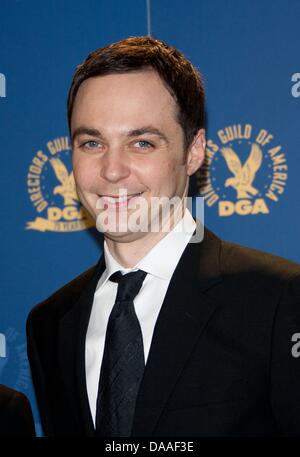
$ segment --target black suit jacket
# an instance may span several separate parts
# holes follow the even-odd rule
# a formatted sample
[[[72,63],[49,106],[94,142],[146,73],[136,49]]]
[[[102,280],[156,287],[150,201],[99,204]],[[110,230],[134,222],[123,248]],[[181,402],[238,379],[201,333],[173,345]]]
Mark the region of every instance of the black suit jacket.
[[[30,404],[26,396],[15,390],[0,384],[0,437],[35,437],[35,430],[33,418]]]
[[[151,347],[137,401],[132,436],[265,436],[288,435],[300,436],[300,360],[292,355],[292,335],[300,332],[300,266],[280,258],[225,242],[206,230],[203,243],[188,244],[174,272],[155,326]],[[105,268],[104,262],[101,258],[98,264],[68,284],[31,311],[27,324],[29,358],[42,421],[46,435],[77,435],[94,436],[94,430],[88,402],[85,373],[85,341],[94,292],[98,280]]]

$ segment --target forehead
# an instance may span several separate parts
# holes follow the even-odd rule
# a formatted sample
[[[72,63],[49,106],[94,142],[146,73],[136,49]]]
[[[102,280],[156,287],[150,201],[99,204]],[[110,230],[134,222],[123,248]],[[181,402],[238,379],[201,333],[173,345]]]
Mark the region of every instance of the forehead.
[[[176,117],[176,103],[166,86],[157,73],[151,70],[131,73],[115,74],[93,77],[89,78],[82,83],[76,95],[72,116],[72,126],[88,121],[93,122],[99,120],[110,123],[124,122],[125,119],[132,121],[151,123],[160,120],[160,122],[174,122]]]

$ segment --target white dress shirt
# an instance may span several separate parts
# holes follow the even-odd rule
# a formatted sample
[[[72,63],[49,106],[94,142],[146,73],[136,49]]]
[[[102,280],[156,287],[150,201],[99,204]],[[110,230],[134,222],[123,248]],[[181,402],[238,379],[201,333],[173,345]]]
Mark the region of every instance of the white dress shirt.
[[[189,241],[197,225],[187,208],[184,216],[171,231],[164,236],[133,268],[125,268],[116,261],[109,251],[106,242],[104,242],[104,252],[106,268],[99,280],[95,293],[86,339],[85,355],[87,390],[92,417],[95,425],[96,405],[100,371],[104,349],[106,331],[108,320],[116,298],[118,284],[109,280],[110,275],[119,270],[124,274],[139,269],[148,273],[138,294],[134,300],[135,311],[141,326],[145,359],[146,364],[150,348],[155,325],[159,313],[172,276],[181,256]]]

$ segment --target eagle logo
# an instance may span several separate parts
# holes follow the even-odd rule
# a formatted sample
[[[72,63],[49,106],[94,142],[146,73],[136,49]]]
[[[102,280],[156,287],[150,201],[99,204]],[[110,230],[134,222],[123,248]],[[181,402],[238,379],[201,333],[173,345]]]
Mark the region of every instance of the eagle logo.
[[[252,184],[255,178],[256,173],[261,166],[262,160],[262,152],[260,147],[255,143],[253,142],[250,153],[243,166],[238,156],[232,148],[228,147],[223,147],[221,150],[223,156],[229,169],[234,176],[225,180],[225,187],[233,187],[237,193],[237,199],[241,199],[250,198],[259,192]]]
[[[70,205],[75,205],[79,200],[78,195],[77,197],[75,182],[74,178],[73,171],[69,174],[67,168],[61,160],[57,158],[51,158],[50,162],[57,178],[60,181],[61,185],[56,186],[53,191],[53,195],[59,194],[63,197],[65,206]]]

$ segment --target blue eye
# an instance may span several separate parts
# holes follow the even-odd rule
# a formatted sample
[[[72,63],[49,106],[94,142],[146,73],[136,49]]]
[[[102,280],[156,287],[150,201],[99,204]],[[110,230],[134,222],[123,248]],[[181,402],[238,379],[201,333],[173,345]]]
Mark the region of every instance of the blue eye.
[[[91,149],[96,148],[99,146],[99,145],[100,144],[95,141],[91,140],[89,141],[88,141],[82,144],[81,147],[87,147]]]
[[[146,149],[153,147],[153,146],[150,142],[143,140],[141,140],[136,143],[139,144],[141,148]]]

